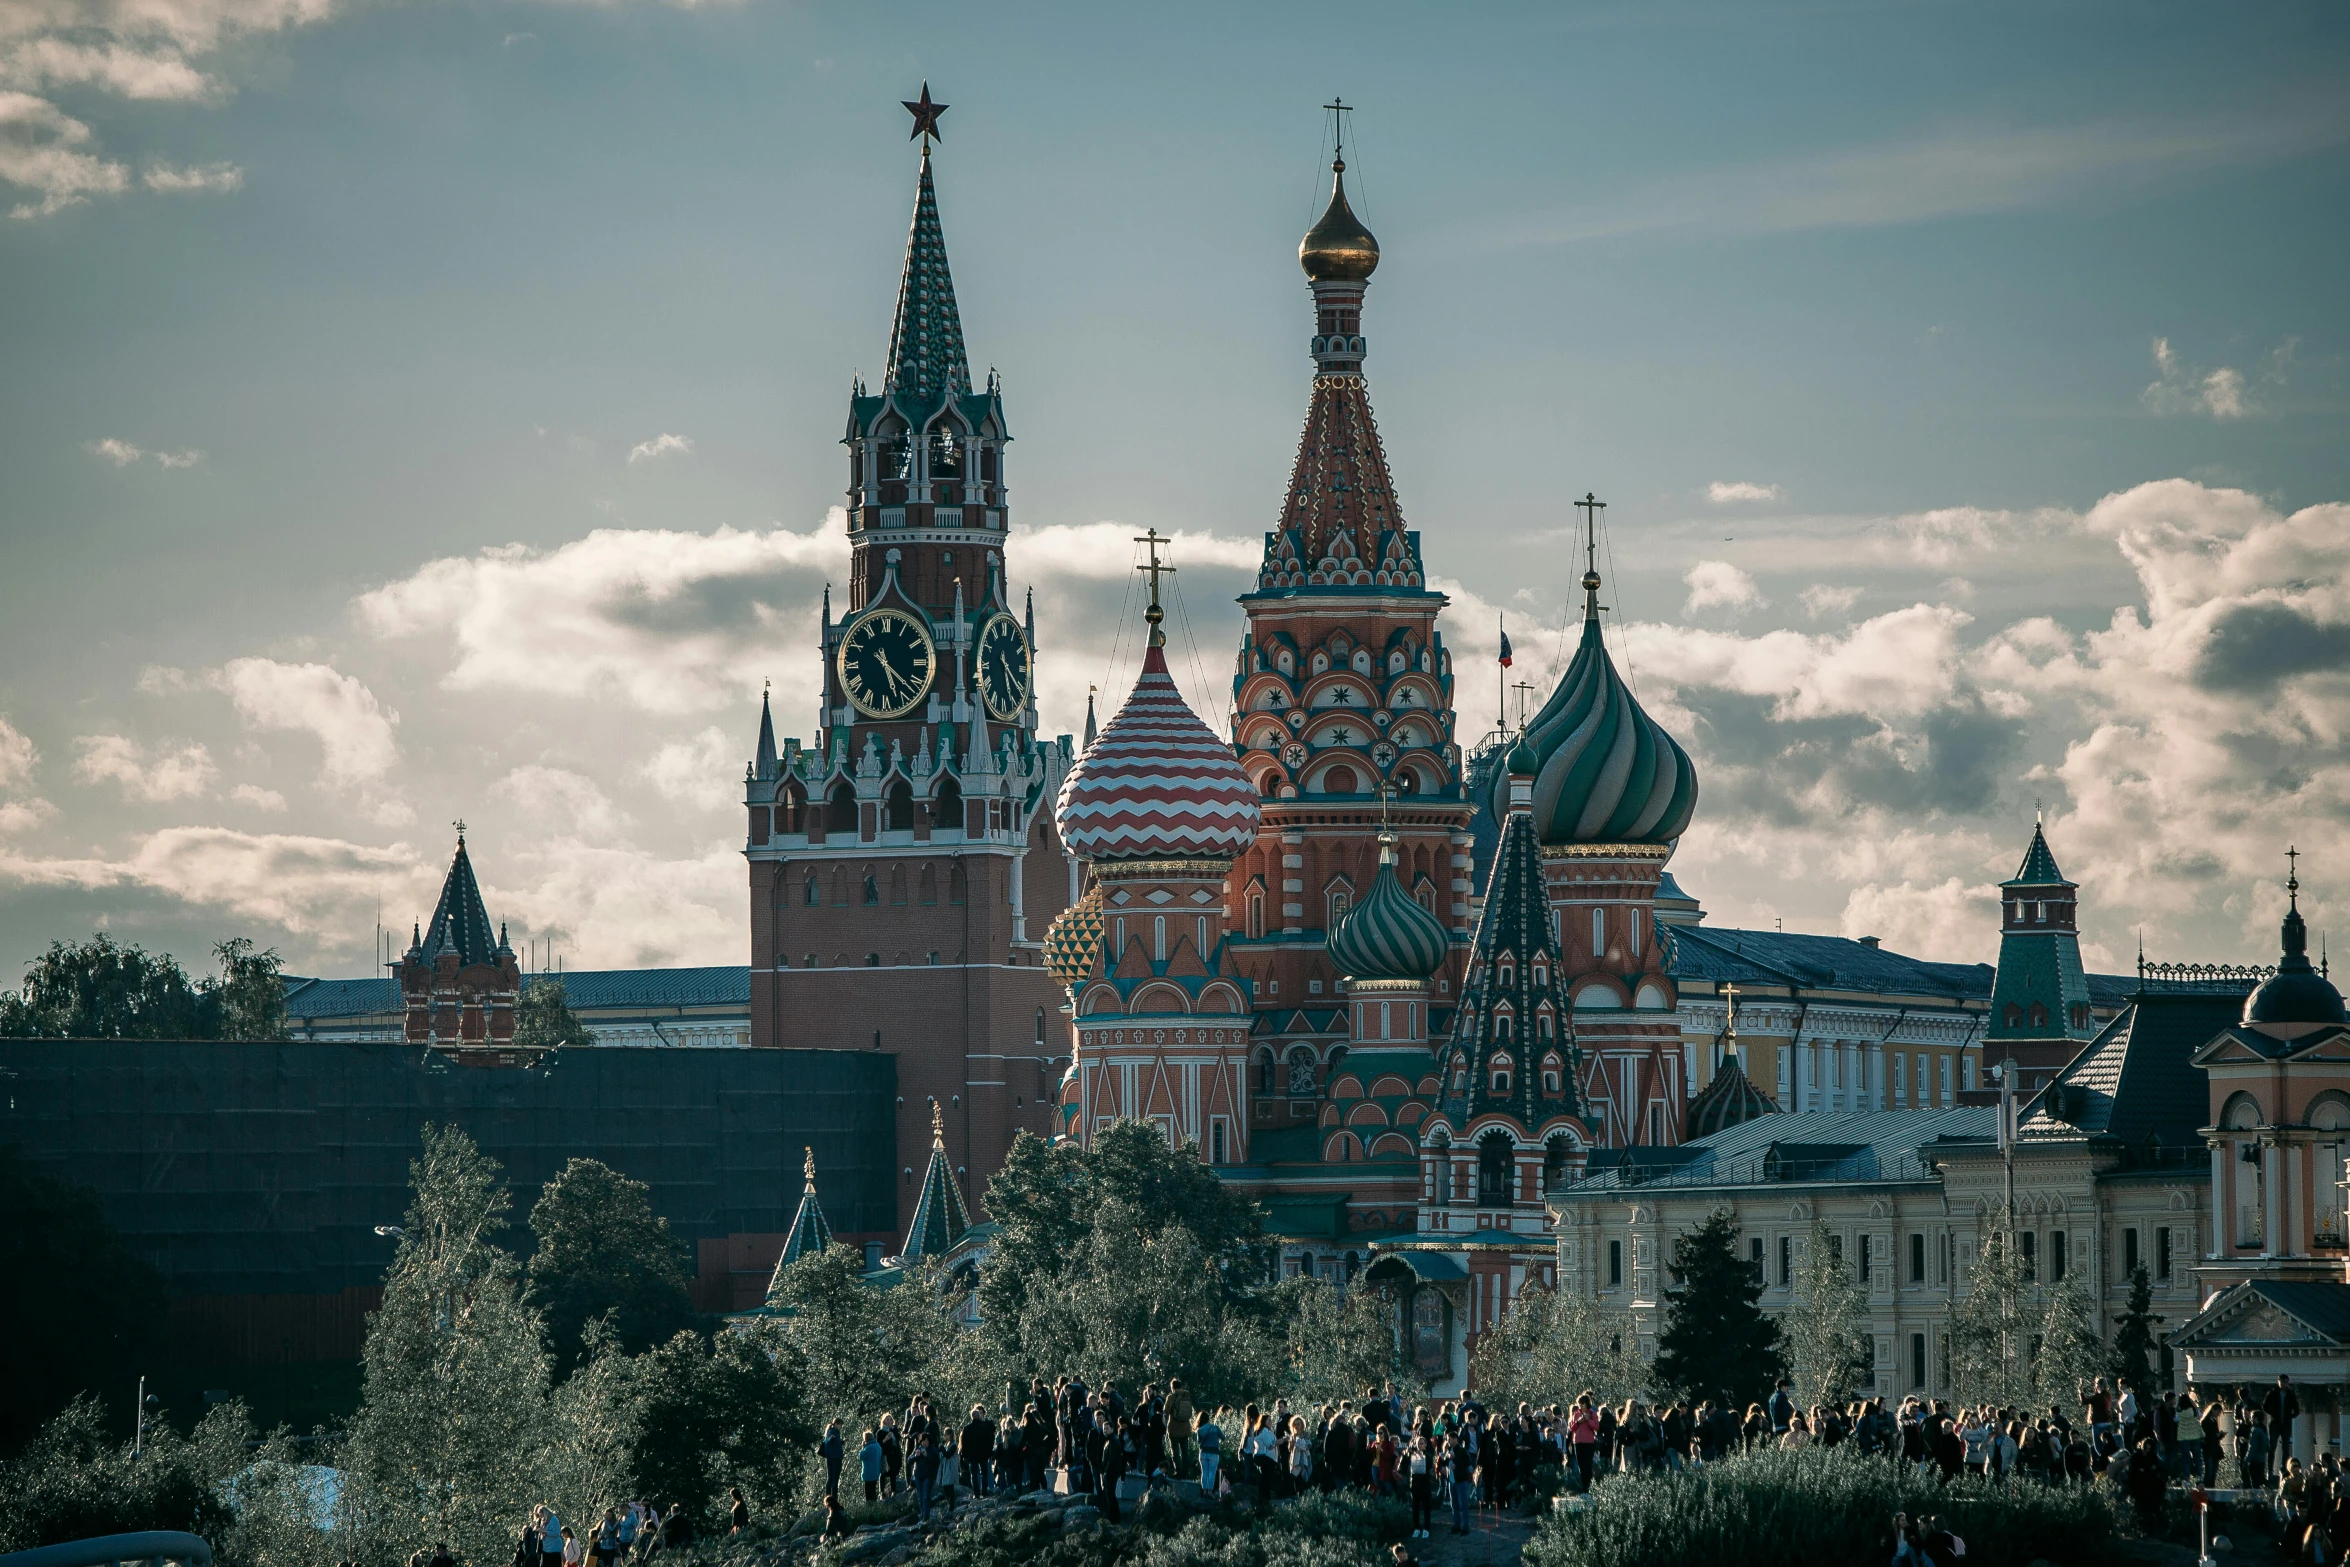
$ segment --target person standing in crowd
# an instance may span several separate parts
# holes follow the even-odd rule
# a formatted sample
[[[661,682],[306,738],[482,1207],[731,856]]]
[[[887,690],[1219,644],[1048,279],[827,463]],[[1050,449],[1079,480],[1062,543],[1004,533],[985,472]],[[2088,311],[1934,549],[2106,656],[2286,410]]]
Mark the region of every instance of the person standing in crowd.
[[[873,1428],[865,1428],[860,1446],[861,1475],[866,1503],[872,1505],[878,1501],[885,1470],[885,1451]]]
[[[2281,1456],[2294,1456],[2294,1424],[2301,1411],[2300,1402],[2288,1376],[2281,1374],[2276,1378],[2275,1386],[2266,1393],[2261,1408],[2267,1416],[2274,1453]]]
[[[1199,1459],[1199,1482],[1202,1494],[1213,1499],[1218,1490],[1218,1477],[1223,1431],[1213,1415],[1202,1412],[1194,1429],[1194,1441]]]
[[[911,1465],[913,1487],[919,1521],[928,1522],[940,1465],[940,1453],[934,1435],[925,1429],[915,1439],[916,1444]]]
[[[828,1423],[818,1449],[825,1466],[826,1478],[824,1496],[837,1495],[845,1458],[845,1444],[839,1420],[835,1419]]]
[[[747,1501],[739,1487],[729,1487],[730,1504],[730,1537],[742,1535],[749,1527],[751,1516]]]
[[[1178,1474],[1191,1472],[1195,1455],[1191,1438],[1196,1429],[1195,1411],[1189,1391],[1181,1377],[1170,1378],[1164,1413],[1165,1425],[1171,1447],[1170,1458],[1171,1472]]]
[[[1433,1500],[1438,1462],[1431,1450],[1431,1440],[1425,1433],[1415,1433],[1410,1441],[1407,1458],[1412,1512],[1412,1539],[1431,1538]]]
[[[564,1567],[565,1553],[565,1542],[569,1532],[551,1507],[542,1505],[540,1509],[540,1547],[542,1567]]]
[[[968,1486],[974,1496],[985,1496],[991,1493],[990,1472],[994,1457],[995,1425],[988,1418],[984,1406],[974,1403],[958,1438],[958,1450],[962,1483]]]
[[[1575,1400],[1568,1423],[1568,1435],[1578,1490],[1588,1490],[1593,1482],[1597,1448],[1599,1420],[1590,1395],[1587,1391]]]
[[[1465,1428],[1446,1444],[1445,1464],[1453,1515],[1452,1534],[1459,1535],[1469,1533],[1471,1515],[1474,1505],[1475,1477],[1475,1460]]]
[[[883,1494],[894,1496],[899,1491],[904,1470],[906,1450],[893,1413],[884,1412],[880,1419],[879,1439],[883,1452]]]

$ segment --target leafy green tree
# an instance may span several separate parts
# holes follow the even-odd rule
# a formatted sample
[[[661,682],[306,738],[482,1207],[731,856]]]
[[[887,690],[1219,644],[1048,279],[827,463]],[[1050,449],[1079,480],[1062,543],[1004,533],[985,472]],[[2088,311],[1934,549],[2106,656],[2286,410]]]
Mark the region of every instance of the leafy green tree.
[[[98,1400],[86,1396],[75,1400],[44,1426],[16,1459],[0,1465],[0,1491],[9,1501],[0,1511],[0,1552],[146,1529],[186,1531],[216,1543],[226,1538],[232,1520],[224,1487],[249,1464],[253,1433],[241,1402],[215,1408],[184,1438],[166,1419],[151,1421],[143,1450],[135,1458],[132,1442],[111,1434]]]
[[[796,1483],[822,1424],[814,1421],[789,1347],[763,1334],[725,1332],[711,1342],[687,1331],[639,1357],[638,1377],[641,1390],[634,1461],[636,1487],[662,1502],[681,1501],[707,1519],[722,1514],[725,1489],[739,1485],[757,1513],[771,1516],[794,1502]]]
[[[5,1257],[11,1285],[0,1289],[0,1405],[0,1454],[16,1450],[50,1416],[79,1394],[111,1394],[122,1408],[135,1398],[136,1379],[160,1331],[163,1281],[155,1269],[130,1251],[105,1217],[97,1195],[89,1189],[24,1171],[15,1148],[0,1146],[0,1257]]]
[[[605,1509],[637,1496],[637,1455],[643,1435],[651,1367],[649,1357],[624,1354],[606,1321],[599,1319],[588,1324],[585,1360],[549,1394],[544,1448],[538,1461],[546,1496],[562,1518],[597,1520]]]
[[[886,1287],[866,1274],[860,1251],[838,1243],[794,1263],[780,1279],[777,1302],[788,1311],[781,1330],[783,1342],[797,1359],[805,1401],[816,1424],[831,1418],[869,1423],[882,1412],[901,1408],[950,1352],[960,1331],[944,1310],[936,1276],[923,1269]]]
[[[163,1039],[216,1038],[216,1013],[171,954],[150,954],[136,944],[123,945],[101,931],[82,944],[52,941],[46,952],[27,966],[21,989],[0,994],[0,1034],[9,1037]]]
[[[1357,1398],[1365,1387],[1392,1381],[1401,1388],[1416,1382],[1402,1356],[1392,1317],[1393,1305],[1385,1291],[1362,1284],[1342,1292],[1325,1280],[1303,1277],[1281,1282],[1275,1293],[1275,1314],[1285,1325],[1289,1393],[1301,1400],[1335,1400]]]
[[[1645,1394],[1652,1383],[1652,1368],[1641,1359],[1637,1349],[1634,1323],[1627,1313],[1604,1309],[1589,1297],[1574,1290],[1529,1286],[1518,1293],[1502,1321],[1481,1335],[1472,1356],[1471,1381],[1492,1402],[1568,1403],[1586,1390],[1605,1403]]]
[[[2156,1341],[2154,1326],[2165,1320],[2161,1314],[2151,1313],[2151,1278],[2142,1262],[2132,1272],[2125,1310],[2117,1317],[2112,1346],[2111,1373],[2121,1382],[2139,1389],[2142,1396],[2155,1385],[2155,1374],[2151,1363]]]
[[[2110,1370],[2113,1357],[2098,1334],[2093,1303],[2079,1273],[2070,1271],[2048,1294],[2047,1306],[2038,1330],[2038,1347],[2031,1357],[2031,1376],[2040,1402],[2048,1407],[2072,1404],[2085,1382]]]
[[[530,1225],[539,1242],[527,1268],[526,1301],[541,1313],[559,1370],[567,1370],[582,1358],[584,1329],[593,1318],[606,1318],[622,1351],[632,1354],[666,1341],[691,1321],[692,1305],[682,1250],[666,1220],[652,1213],[648,1186],[589,1158],[574,1157],[546,1188],[531,1210]]]
[[[288,1017],[281,959],[275,948],[257,950],[250,939],[239,937],[219,943],[213,950],[220,972],[201,987],[212,1015],[213,1037],[242,1041],[276,1041],[288,1038]]]
[[[593,1043],[589,1029],[568,1006],[564,985],[558,978],[538,977],[526,981],[515,1007],[515,1044],[520,1047],[544,1049],[584,1046]]]
[[[1790,1369],[1804,1401],[1830,1406],[1841,1404],[1870,1365],[1872,1356],[1865,1296],[1851,1276],[1834,1237],[1815,1219],[1794,1280],[1794,1300],[1781,1322]]]
[[[1968,1401],[2013,1405],[2026,1403],[2031,1393],[2028,1359],[2029,1339],[2040,1323],[2027,1309],[2027,1282],[2013,1234],[2005,1215],[1986,1216],[1977,1256],[1968,1272],[1965,1292],[1950,1311],[1949,1338],[1952,1378],[1959,1396]]]
[[[351,1425],[342,1460],[343,1557],[356,1560],[394,1560],[445,1539],[463,1559],[487,1563],[505,1558],[518,1522],[532,1503],[546,1419],[547,1357],[537,1316],[522,1303],[516,1260],[497,1245],[510,1205],[501,1167],[455,1127],[426,1127],[421,1156],[411,1166],[413,1193],[378,1312],[371,1314],[364,1346],[363,1403]]]
[[[1732,1211],[1720,1208],[1694,1230],[1675,1238],[1652,1375],[1654,1387],[1696,1400],[1710,1398],[1738,1407],[1767,1398],[1782,1367],[1781,1327],[1757,1305],[1765,1284],[1753,1262],[1738,1255],[1739,1227]]]

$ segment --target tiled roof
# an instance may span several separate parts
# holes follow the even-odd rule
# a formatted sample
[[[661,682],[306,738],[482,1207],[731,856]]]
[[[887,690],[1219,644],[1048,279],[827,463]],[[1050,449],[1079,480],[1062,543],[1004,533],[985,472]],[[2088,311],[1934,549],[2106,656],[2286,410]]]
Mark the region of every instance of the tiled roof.
[[[2026,1106],[2019,1123],[2024,1136],[2108,1135],[2134,1147],[2151,1143],[2188,1147],[2209,1118],[2208,1079],[2192,1062],[2197,1050],[2234,1021],[2242,1006],[2240,996],[2225,993],[2149,991],[2112,1021]],[[2068,1121],[2052,1114],[2067,1087],[2079,1090],[2077,1115]]]
[[[491,925],[463,838],[460,838],[432,919],[422,938],[422,952],[428,963],[444,950],[455,950],[462,966],[493,963],[503,938]]]
[[[904,402],[926,403],[971,395],[971,384],[962,333],[941,227],[926,143],[887,359],[885,391],[896,392]]]
[[[750,997],[749,969],[742,965],[703,967],[588,970],[527,977],[525,986],[547,979],[559,979],[564,986],[566,1002],[575,1012],[608,1008],[748,1006]],[[388,978],[328,979],[286,977],[288,1016],[296,1023],[401,1012],[403,1005],[396,980]]]
[[[1797,1112],[1762,1116],[1674,1148],[1633,1148],[1603,1168],[1595,1157],[1586,1179],[1558,1190],[1567,1197],[1660,1185],[1688,1187],[1744,1186],[1786,1182],[1915,1180],[1926,1178],[1919,1151],[1942,1141],[1983,1139],[1995,1135],[1997,1110],[1990,1106],[1960,1106],[1946,1109],[1854,1112]]]
[[[2033,837],[2016,875],[2002,885],[2008,887],[2072,886],[2059,869],[2047,844],[2041,826],[2036,823]]]
[[[1672,948],[1669,972],[1676,981],[1698,980],[1919,996],[1954,1005],[1990,994],[1992,971],[1988,965],[1955,965],[1921,961],[1887,949],[1843,937],[1683,925],[1670,927]]]

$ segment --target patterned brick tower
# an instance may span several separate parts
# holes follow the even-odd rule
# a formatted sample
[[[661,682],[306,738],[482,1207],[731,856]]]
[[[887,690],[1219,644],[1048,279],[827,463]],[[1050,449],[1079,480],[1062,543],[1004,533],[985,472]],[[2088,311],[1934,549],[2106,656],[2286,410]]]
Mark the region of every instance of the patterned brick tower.
[[[1074,1061],[1061,1090],[1065,1130],[1087,1147],[1098,1129],[1120,1118],[1153,1121],[1177,1144],[1193,1141],[1211,1166],[1248,1163],[1247,1077],[1250,987],[1235,965],[1226,930],[1224,888],[1234,857],[1253,842],[1260,817],[1256,792],[1226,745],[1184,704],[1165,663],[1154,540],[1148,646],[1136,688],[1070,771],[1058,804],[1063,840],[1086,864],[1092,885],[1048,937],[1056,968],[1070,988],[1076,1033]]]
[[[493,930],[468,854],[461,823],[457,846],[429,927],[416,933],[396,972],[405,1010],[404,1033],[410,1043],[426,1043],[478,1064],[510,1064],[521,978],[518,963],[501,927]]]
[[[1578,1046],[1584,1061],[1583,1103],[1607,1147],[1680,1142],[1689,1085],[1683,1082],[1676,992],[1655,923],[1655,899],[1666,862],[1696,808],[1697,779],[1689,757],[1669,733],[1646,714],[1616,671],[1602,636],[1595,544],[1596,514],[1603,504],[1587,494],[1586,607],[1580,645],[1565,674],[1518,742],[1533,768],[1528,814],[1541,851]],[[1491,807],[1497,820],[1509,822],[1512,758],[1495,782]]]
[[[1413,1014],[1423,1033],[1438,1033],[1457,996],[1468,935],[1469,801],[1462,790],[1451,660],[1435,623],[1448,600],[1426,585],[1418,535],[1405,527],[1364,384],[1361,309],[1379,247],[1348,207],[1339,156],[1328,206],[1298,251],[1315,299],[1314,377],[1303,437],[1278,526],[1268,534],[1257,587],[1241,598],[1248,625],[1235,668],[1233,734],[1241,765],[1262,799],[1262,826],[1227,878],[1227,906],[1240,929],[1236,957],[1254,990],[1254,1126],[1263,1131],[1316,1122],[1333,1066],[1354,1041],[1339,971],[1324,948],[1326,937],[1374,884],[1383,795],[1392,796],[1393,873],[1402,890],[1444,927],[1448,949],[1429,981],[1429,1013]]]
[[[1075,869],[1058,841],[1049,806],[1072,757],[1069,738],[1041,739],[1033,694],[1034,612],[1015,613],[1004,560],[1008,428],[996,377],[973,391],[934,190],[930,149],[939,111],[925,93],[912,109],[925,144],[885,374],[877,393],[855,386],[848,411],[850,584],[840,619],[825,593],[816,742],[777,741],[764,701],[756,753],[746,775],[754,1046],[880,1049],[898,1057],[897,1148],[909,1154],[934,1142],[928,1103],[937,1100],[940,1158],[973,1208],[1018,1129],[1048,1133],[1068,1036],[1039,938],[1074,894]],[[922,1191],[909,1157],[899,1188],[899,1222],[910,1223]]]

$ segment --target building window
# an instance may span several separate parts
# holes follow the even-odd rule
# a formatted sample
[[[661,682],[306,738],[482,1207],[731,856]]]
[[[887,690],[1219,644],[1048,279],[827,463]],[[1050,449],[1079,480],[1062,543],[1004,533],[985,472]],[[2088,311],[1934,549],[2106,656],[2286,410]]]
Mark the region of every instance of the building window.
[[[2022,1231],[2018,1238],[2023,1277],[2026,1282],[2035,1282],[2038,1277],[2037,1233],[2030,1231]]]
[[[1954,1102],[1953,1082],[1954,1074],[1954,1058],[1945,1053],[1941,1058],[1940,1071],[1940,1103],[1947,1108]]]
[[[880,955],[876,952],[868,952],[864,959],[864,965],[868,967],[880,967]]]
[[[949,902],[953,905],[961,905],[965,903],[967,894],[967,878],[965,870],[961,862],[957,860],[950,869],[949,880]]]
[[[1608,1283],[1610,1287],[1620,1287],[1623,1279],[1622,1260],[1622,1242],[1612,1238],[1608,1243]]]
[[[805,954],[804,968],[813,969],[818,966],[817,954],[812,952]]]
[[[1750,1263],[1753,1276],[1757,1283],[1763,1282],[1765,1277],[1765,1244],[1762,1237],[1750,1237]]]
[[[1941,1235],[1941,1245],[1937,1262],[1937,1283],[1946,1285],[1950,1283],[1952,1275],[1954,1243],[1952,1235],[1946,1231]]]
[[[1046,1015],[1044,1007],[1038,1007],[1035,1012],[1034,1029],[1034,1043],[1040,1047],[1045,1043]],[[934,951],[930,956],[933,964],[937,962],[937,955]]]
[[[1262,893],[1251,893],[1248,900],[1246,933],[1250,939],[1261,939],[1265,933],[1264,914],[1264,898]]]
[[[2133,1277],[2140,1264],[2140,1241],[2138,1228],[2128,1227],[2122,1233],[2122,1277],[2125,1282]]]
[[[877,877],[869,871],[862,879],[862,902],[868,906],[878,906],[881,900]]]
[[[1927,1383],[1927,1339],[1925,1333],[1913,1333],[1910,1337],[1910,1384],[1912,1389],[1923,1390]]]
[[[805,906],[815,907],[821,903],[821,897],[818,876],[812,871],[805,876],[803,901]]]
[[[1641,911],[1635,908],[1628,911],[1628,950],[1631,956],[1638,957],[1641,950]]]
[[[940,953],[938,949],[930,949],[927,954],[927,962],[929,966],[938,966],[940,961]],[[1041,1043],[1041,1030],[1038,1038]]]
[[[1270,1096],[1275,1090],[1275,1057],[1270,1049],[1260,1050],[1257,1058],[1259,1071],[1259,1093]]]
[[[2062,1283],[2065,1275],[2068,1258],[2068,1241],[2066,1231],[2051,1231],[2048,1257],[2049,1279],[2052,1284]]]
[[[1605,958],[1605,909],[1596,907],[1591,910],[1591,947],[1593,958]]]
[[[1864,1233],[1857,1236],[1859,1282],[1865,1286],[1872,1281],[1872,1237]]]
[[[2166,1226],[2155,1231],[2156,1255],[2155,1278],[2167,1281],[2172,1277],[2172,1231]]]
[[[1227,1121],[1221,1117],[1211,1118],[1210,1129],[1211,1162],[1218,1164],[1228,1162],[1227,1147]]]
[[[1166,959],[1166,921],[1164,916],[1154,916],[1153,925],[1153,949],[1154,961],[1163,963]]]
[[[1789,1288],[1792,1282],[1792,1237],[1783,1234],[1779,1238],[1778,1261],[1778,1287]]]
[[[1923,1232],[1913,1232],[1910,1237],[1910,1283],[1924,1284],[1926,1273],[1926,1237]]]

